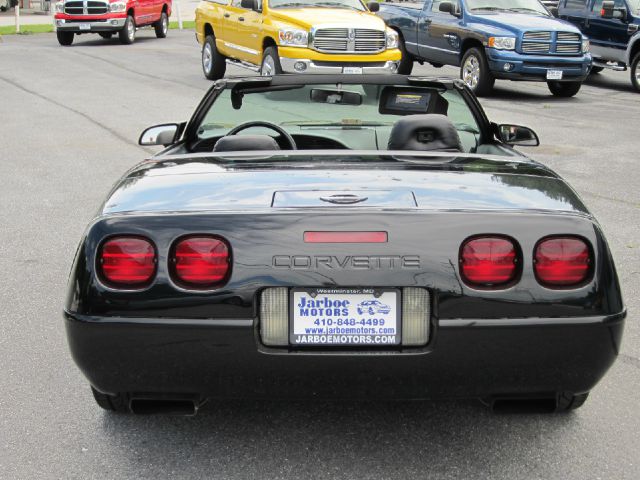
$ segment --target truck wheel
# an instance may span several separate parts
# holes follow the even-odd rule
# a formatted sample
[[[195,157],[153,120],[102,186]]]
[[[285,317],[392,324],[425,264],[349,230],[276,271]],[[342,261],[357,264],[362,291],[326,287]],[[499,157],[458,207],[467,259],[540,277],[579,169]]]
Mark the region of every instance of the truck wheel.
[[[123,29],[119,31],[119,39],[122,44],[126,44],[128,45],[134,43],[135,39],[136,31],[136,27],[134,18],[130,14],[126,20]]]
[[[568,82],[548,81],[548,87],[551,92],[554,96],[566,98],[572,97],[576,95],[579,91],[581,87],[581,82]]]
[[[260,76],[269,76],[278,75],[283,73],[278,54],[277,47],[273,46],[269,46],[264,52],[261,66],[260,71]]]
[[[599,67],[595,66],[591,68],[590,73],[591,74],[597,74],[603,71],[604,69],[603,67]]]
[[[631,80],[632,84],[636,90],[636,91],[640,92],[640,52],[638,52],[632,61],[630,70],[631,72]]]
[[[202,66],[205,77],[210,80],[217,80],[224,77],[226,70],[226,57],[217,50],[215,39],[212,35],[206,37],[202,50]]]
[[[63,31],[57,31],[56,33],[59,44],[63,46],[70,46],[73,42],[74,38],[74,34],[73,32]]]
[[[404,75],[410,75],[412,71],[414,63],[414,59],[412,55],[406,51],[405,43],[403,39],[399,37],[398,46],[402,54],[401,60],[398,66],[397,73]]]
[[[168,30],[168,18],[166,12],[162,11],[160,19],[154,24],[155,33],[157,38],[166,38]]]
[[[495,83],[495,79],[491,73],[486,58],[484,51],[478,48],[474,47],[466,51],[461,62],[460,77],[477,96],[484,96],[490,93]]]
[[[575,395],[567,393],[563,393],[558,396],[555,412],[565,412],[569,411],[574,410],[581,407],[585,402],[588,398],[589,392],[581,394]]]
[[[121,413],[129,413],[130,411],[128,404],[127,398],[127,394],[120,393],[116,395],[110,395],[102,393],[91,387],[92,392],[95,400],[98,405],[102,408],[106,410],[113,411]]]
[[[99,35],[101,37],[104,39],[110,39],[112,37],[113,33],[111,32],[100,32]]]

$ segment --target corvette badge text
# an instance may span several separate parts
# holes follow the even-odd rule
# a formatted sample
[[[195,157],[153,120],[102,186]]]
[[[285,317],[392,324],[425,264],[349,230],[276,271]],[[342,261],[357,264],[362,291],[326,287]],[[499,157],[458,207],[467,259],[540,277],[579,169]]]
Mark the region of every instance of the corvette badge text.
[[[297,255],[295,256],[284,255],[273,256],[272,264],[274,268],[300,270],[336,269],[351,270],[415,269],[420,269],[420,258],[418,255],[396,256],[312,256]]]

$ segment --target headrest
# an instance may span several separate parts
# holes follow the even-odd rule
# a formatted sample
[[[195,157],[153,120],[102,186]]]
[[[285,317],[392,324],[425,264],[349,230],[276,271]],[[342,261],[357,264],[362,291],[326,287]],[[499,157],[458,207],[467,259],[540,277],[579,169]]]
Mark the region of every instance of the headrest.
[[[388,145],[388,150],[442,151],[445,152],[462,152],[463,150],[457,130],[451,121],[445,115],[435,114],[425,114],[423,115],[410,115],[402,118],[395,123],[390,134]]]
[[[213,152],[253,151],[264,150],[279,150],[280,148],[278,144],[274,138],[268,135],[228,135],[220,138],[214,145]]]

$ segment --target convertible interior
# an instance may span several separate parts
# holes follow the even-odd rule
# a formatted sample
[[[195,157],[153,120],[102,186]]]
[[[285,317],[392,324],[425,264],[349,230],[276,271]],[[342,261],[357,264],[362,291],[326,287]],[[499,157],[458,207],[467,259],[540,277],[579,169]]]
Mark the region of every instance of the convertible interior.
[[[505,149],[482,131],[479,120],[458,89],[400,85],[346,84],[332,84],[280,85],[274,87],[238,88],[226,88],[221,90],[202,117],[194,139],[187,147],[190,152],[223,152],[289,150],[377,150],[477,153],[509,155],[509,150]]]

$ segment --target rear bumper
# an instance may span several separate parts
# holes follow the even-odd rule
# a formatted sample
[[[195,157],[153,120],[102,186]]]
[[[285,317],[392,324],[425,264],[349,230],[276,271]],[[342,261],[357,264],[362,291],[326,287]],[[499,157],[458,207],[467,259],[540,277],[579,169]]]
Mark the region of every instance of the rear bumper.
[[[267,349],[259,343],[256,319],[228,320],[208,320],[148,319],[87,317],[64,313],[70,348],[75,361],[93,386],[103,392],[171,393],[192,394],[212,398],[238,397],[389,398],[483,397],[494,395],[543,394],[564,391],[579,393],[588,391],[598,382],[613,363],[618,353],[625,316],[624,312],[614,316],[552,319],[442,320],[433,326],[430,343],[421,351],[317,352]]]
[[[563,72],[563,77],[561,81],[583,81],[588,76],[592,63],[592,59],[590,54],[572,57],[532,55],[525,55],[512,51],[497,50],[492,48],[487,48],[489,67],[495,77],[501,79],[537,81],[546,81],[547,70],[559,70]],[[505,66],[509,67],[507,71]]]

